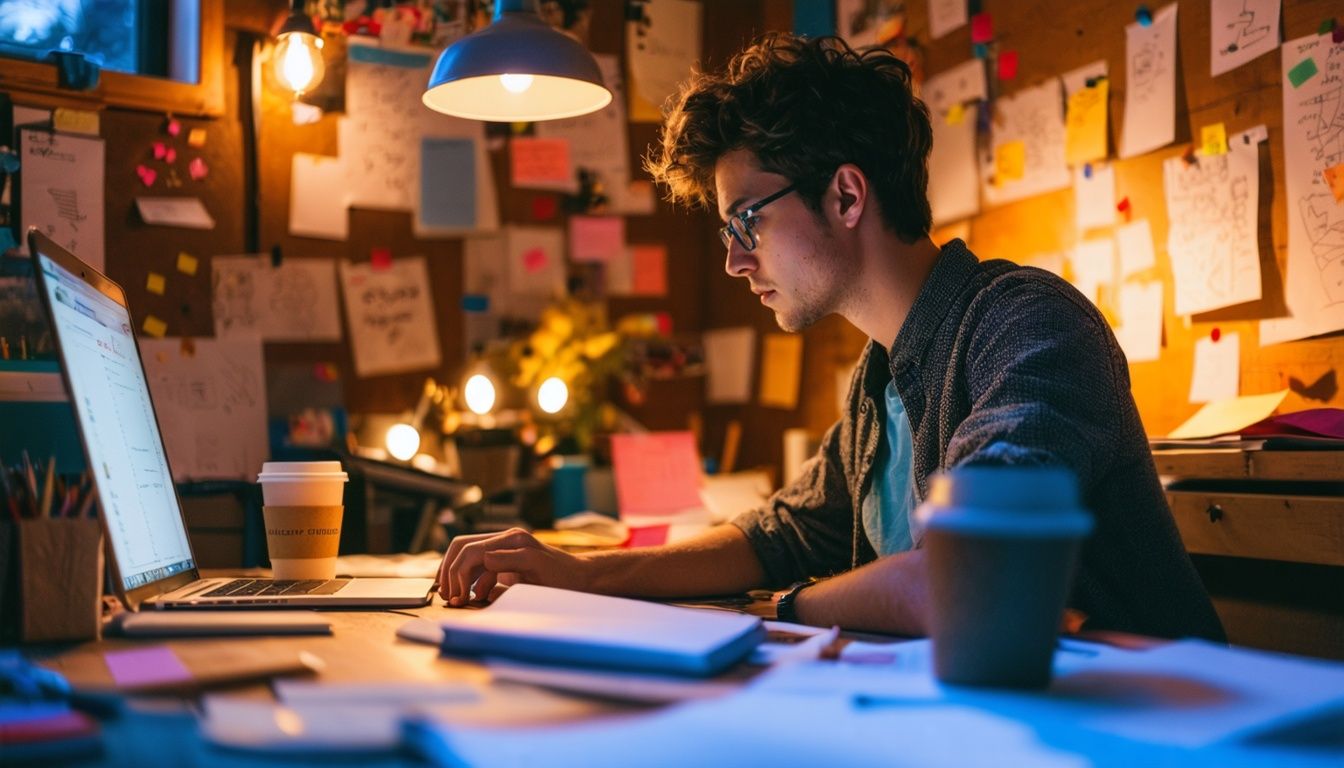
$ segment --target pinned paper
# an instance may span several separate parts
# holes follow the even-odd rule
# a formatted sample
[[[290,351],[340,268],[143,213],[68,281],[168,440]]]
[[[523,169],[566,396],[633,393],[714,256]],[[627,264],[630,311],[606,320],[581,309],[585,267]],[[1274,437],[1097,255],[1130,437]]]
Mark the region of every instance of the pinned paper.
[[[1074,166],[1091,161],[1105,158],[1107,154],[1107,104],[1109,92],[1109,81],[1103,78],[1097,81],[1093,86],[1080,88],[1069,95],[1066,113],[1066,162]]]
[[[667,294],[667,248],[662,245],[641,244],[630,247],[632,266],[631,294],[643,296],[663,296]]]
[[[80,133],[97,137],[100,133],[100,120],[98,112],[89,110],[82,110],[59,107],[53,110],[52,121],[54,130],[71,133]]]
[[[508,228],[506,237],[507,289],[511,302],[515,302],[521,297],[533,297],[539,299],[550,299],[562,293],[565,287],[564,234],[561,229],[549,227],[524,227],[516,226]]]
[[[1177,3],[1173,2],[1162,8],[1147,25],[1142,21],[1126,26],[1126,95],[1120,151],[1120,157],[1129,158],[1161,147],[1173,142],[1175,135],[1175,94]]]
[[[803,338],[800,334],[782,333],[768,333],[763,336],[761,355],[762,359],[758,401],[761,406],[792,410],[797,409],[803,356]]]
[[[442,362],[426,261],[422,256],[396,259],[387,269],[376,271],[371,265],[342,262],[339,271],[356,372],[361,377],[436,368]]]
[[[189,132],[187,142],[190,147],[195,148],[201,148],[205,146],[207,141],[207,134],[205,128],[192,128]]]
[[[1325,169],[1323,175],[1333,197],[1336,202],[1344,202],[1344,163]]]
[[[191,160],[188,165],[188,173],[191,179],[195,181],[199,181],[207,177],[209,173],[209,168],[203,158],[197,157]]]
[[[104,244],[105,148],[102,139],[21,128],[18,155],[22,168],[19,197],[23,204],[19,233],[35,227],[87,263],[101,270],[104,264]],[[3,193],[7,201],[11,192],[6,189]],[[0,137],[0,143],[8,143],[7,137]]]
[[[1075,248],[1070,258],[1072,270],[1072,284],[1092,302],[1097,303],[1101,287],[1113,285],[1115,278],[1115,252],[1114,241],[1109,238],[1081,241]]]
[[[293,235],[334,240],[345,240],[348,235],[348,205],[345,190],[346,167],[342,158],[296,152],[292,157],[291,181],[289,203],[289,233]]]
[[[1094,227],[1103,227],[1112,225],[1115,220],[1116,209],[1114,168],[1110,165],[1100,165],[1088,164],[1083,167],[1075,169],[1074,175],[1077,227],[1079,231]]]
[[[1216,342],[1210,338],[1199,339],[1195,342],[1193,371],[1189,399],[1193,403],[1214,402],[1238,397],[1239,391],[1239,333],[1226,333]]]
[[[1318,73],[1318,69],[1314,59],[1309,57],[1291,68],[1286,75],[1293,88],[1298,88]]]
[[[152,294],[161,295],[165,294],[166,282],[166,278],[162,274],[151,272],[147,274],[146,286],[146,290]]]
[[[153,315],[147,315],[142,324],[142,328],[146,334],[156,338],[161,338],[166,334],[167,326],[164,321]]]
[[[1201,127],[1201,151],[1206,156],[1214,156],[1226,154],[1228,150],[1228,143],[1224,125],[1222,122]]]
[[[426,138],[421,139],[420,167],[420,189],[416,231],[418,237],[430,233],[445,235],[459,234],[477,229],[476,140],[469,138]]]
[[[142,220],[151,225],[208,230],[215,228],[215,221],[198,197],[136,197],[136,204]]]
[[[639,15],[627,21],[625,47],[629,77],[627,81],[628,106],[631,122],[662,122],[660,107],[677,89],[688,73],[701,60],[702,3],[685,0],[651,0],[636,6]]]
[[[1159,280],[1148,283],[1130,283],[1122,285],[1119,291],[1119,303],[1120,325],[1115,331],[1115,335],[1129,363],[1155,361],[1160,358],[1163,309],[1163,285]]]
[[[930,34],[933,39],[938,39],[967,23],[967,0],[930,0],[928,9]]]
[[[569,155],[569,142],[564,139],[549,139],[519,136],[510,140],[511,184],[518,188],[563,189],[573,184],[574,174]]]
[[[179,272],[193,277],[197,272],[199,263],[197,258],[186,252],[180,252],[177,257],[176,262],[176,267]]]
[[[1007,182],[1019,180],[1024,177],[1026,162],[1026,146],[1023,141],[1017,140],[998,145],[995,150],[995,183],[1000,185]]]
[[[1210,40],[1211,74],[1217,76],[1278,48],[1280,39],[1280,0],[1214,0],[1211,4]]]
[[[597,262],[604,263],[620,257],[625,249],[625,221],[622,217],[610,216],[572,216],[570,220],[569,239],[571,260],[578,263],[589,262]]]
[[[986,11],[975,15],[971,19],[971,42],[977,44],[989,43],[994,38],[992,15]]]
[[[976,125],[979,107],[975,102],[986,96],[985,68],[982,62],[972,59],[929,78],[924,85],[922,95],[932,112],[933,146],[928,161],[930,177],[939,181],[929,187],[929,198],[934,224],[940,224],[965,218],[979,212],[979,169],[976,160]],[[945,118],[937,119],[940,112]]]
[[[1115,237],[1119,253],[1121,279],[1154,267],[1156,262],[1151,231],[1147,219],[1142,219],[1117,228]]]
[[[955,126],[961,124],[964,119],[965,114],[965,110],[962,104],[958,103],[951,106],[947,112],[945,119],[947,125]]]
[[[750,401],[755,355],[755,331],[748,327],[709,330],[704,333],[704,353],[706,369],[706,401],[712,404],[744,403]]]
[[[1017,51],[1003,51],[998,58],[998,69],[997,76],[999,80],[1004,81],[1013,79],[1017,76],[1019,58]]]
[[[266,341],[341,341],[341,331],[335,265],[332,260],[323,258],[285,258],[278,267],[265,257],[245,255],[211,258],[214,329],[217,338],[253,337]]]

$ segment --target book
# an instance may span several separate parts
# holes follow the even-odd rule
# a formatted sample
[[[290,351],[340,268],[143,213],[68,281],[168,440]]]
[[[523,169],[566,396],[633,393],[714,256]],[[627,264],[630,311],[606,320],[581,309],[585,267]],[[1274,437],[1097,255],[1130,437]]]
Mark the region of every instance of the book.
[[[665,673],[702,677],[714,675],[743,659],[767,637],[761,618],[733,612],[681,607],[519,583],[511,587],[491,605],[478,611],[463,610],[439,623],[443,630],[441,648],[444,653],[506,658],[530,662]]]

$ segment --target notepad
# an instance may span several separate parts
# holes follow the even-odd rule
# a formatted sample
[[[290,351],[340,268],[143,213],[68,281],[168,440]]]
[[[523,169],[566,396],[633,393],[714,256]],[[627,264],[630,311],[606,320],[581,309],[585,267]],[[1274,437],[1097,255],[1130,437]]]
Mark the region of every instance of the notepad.
[[[686,608],[525,584],[512,586],[493,605],[478,611],[464,610],[441,622],[444,632],[441,646],[444,653],[500,657],[532,662],[602,668],[649,671],[692,676],[712,676],[746,657],[767,635],[760,618],[737,613]]]

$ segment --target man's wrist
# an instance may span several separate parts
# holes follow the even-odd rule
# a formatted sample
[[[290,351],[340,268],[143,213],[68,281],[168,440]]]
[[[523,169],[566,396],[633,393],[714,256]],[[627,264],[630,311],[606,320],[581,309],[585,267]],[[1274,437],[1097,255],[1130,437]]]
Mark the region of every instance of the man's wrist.
[[[801,581],[792,585],[788,589],[777,592],[775,596],[776,620],[783,622],[799,624],[803,623],[800,618],[798,611],[798,599],[803,591],[808,587],[812,586],[815,582],[811,581]]]

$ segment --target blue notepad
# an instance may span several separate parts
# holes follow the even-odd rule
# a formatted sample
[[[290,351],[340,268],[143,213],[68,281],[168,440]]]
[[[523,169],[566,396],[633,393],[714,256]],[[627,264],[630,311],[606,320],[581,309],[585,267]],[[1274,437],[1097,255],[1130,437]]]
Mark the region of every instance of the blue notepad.
[[[459,611],[441,622],[443,653],[499,657],[534,662],[694,676],[713,676],[745,658],[767,635],[759,617],[723,611],[687,608],[532,585],[514,585],[489,607],[478,611]]]

